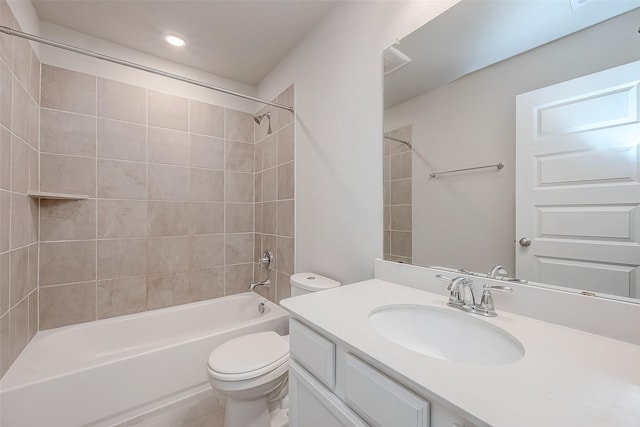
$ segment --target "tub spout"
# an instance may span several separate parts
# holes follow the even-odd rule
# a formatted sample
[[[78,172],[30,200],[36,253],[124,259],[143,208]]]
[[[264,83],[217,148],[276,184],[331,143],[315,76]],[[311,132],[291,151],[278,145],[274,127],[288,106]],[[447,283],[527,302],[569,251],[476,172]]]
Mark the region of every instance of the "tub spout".
[[[254,291],[255,288],[259,286],[263,286],[269,288],[271,283],[269,278],[265,280],[253,283],[250,283],[250,287],[249,289],[250,291]]]

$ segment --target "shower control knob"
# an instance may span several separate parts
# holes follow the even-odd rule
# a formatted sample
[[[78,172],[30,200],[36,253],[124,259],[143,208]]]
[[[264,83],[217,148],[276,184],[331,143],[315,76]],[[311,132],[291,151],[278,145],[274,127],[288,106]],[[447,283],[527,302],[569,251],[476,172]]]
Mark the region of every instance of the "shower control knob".
[[[529,247],[531,244],[531,240],[528,239],[524,237],[519,240],[519,244],[524,247]]]

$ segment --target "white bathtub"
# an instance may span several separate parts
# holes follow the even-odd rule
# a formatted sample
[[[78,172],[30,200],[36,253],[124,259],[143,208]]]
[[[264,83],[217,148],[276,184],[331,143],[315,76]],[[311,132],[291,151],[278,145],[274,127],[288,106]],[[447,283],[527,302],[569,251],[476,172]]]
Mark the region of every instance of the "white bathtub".
[[[207,356],[215,346],[233,337],[254,332],[272,330],[285,335],[288,330],[288,314],[283,309],[254,293],[246,293],[223,298],[39,332],[11,367],[0,382],[0,425],[4,427],[41,427],[110,426],[152,409],[202,390],[208,387],[206,369]],[[259,314],[259,303],[265,303],[265,313]]]

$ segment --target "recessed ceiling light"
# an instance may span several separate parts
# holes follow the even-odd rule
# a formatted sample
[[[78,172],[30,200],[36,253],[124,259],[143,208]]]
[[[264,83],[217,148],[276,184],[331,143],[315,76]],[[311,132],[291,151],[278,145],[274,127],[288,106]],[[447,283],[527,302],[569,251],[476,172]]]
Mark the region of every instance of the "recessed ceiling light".
[[[168,34],[163,38],[170,44],[177,47],[183,47],[185,44],[185,40],[181,37],[174,34]]]

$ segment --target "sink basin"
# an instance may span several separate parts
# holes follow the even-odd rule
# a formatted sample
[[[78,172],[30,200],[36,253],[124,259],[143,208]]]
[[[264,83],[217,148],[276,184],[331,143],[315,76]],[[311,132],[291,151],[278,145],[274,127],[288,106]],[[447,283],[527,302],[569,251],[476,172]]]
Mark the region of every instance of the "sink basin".
[[[478,365],[501,365],[516,362],[524,356],[525,350],[521,343],[509,333],[467,313],[417,305],[390,305],[374,309],[369,316],[369,322],[375,331],[390,341],[409,350],[429,356],[454,362]]]

